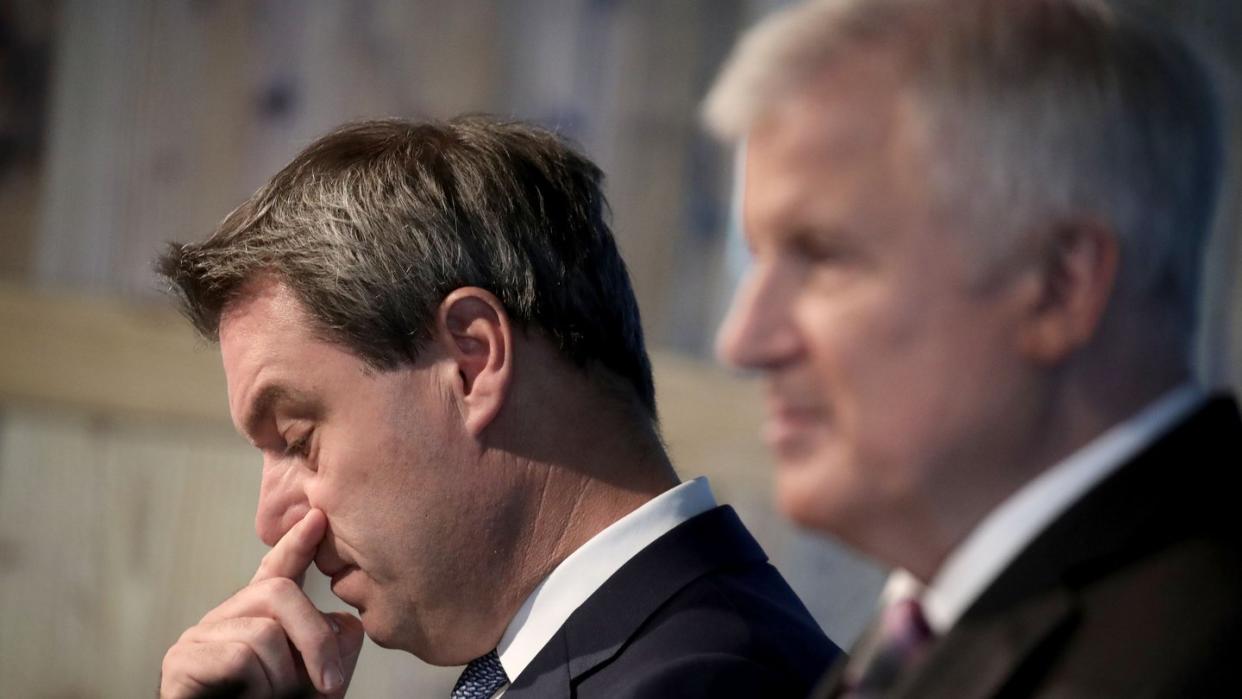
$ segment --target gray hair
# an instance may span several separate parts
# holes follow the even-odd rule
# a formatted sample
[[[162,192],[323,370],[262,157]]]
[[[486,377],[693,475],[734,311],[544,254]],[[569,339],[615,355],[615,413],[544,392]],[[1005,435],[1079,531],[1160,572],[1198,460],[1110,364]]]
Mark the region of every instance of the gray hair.
[[[1123,260],[1116,290],[1125,307],[1142,306],[1148,316],[1168,321],[1158,330],[1177,333],[1188,349],[1194,327],[1202,252],[1211,224],[1222,167],[1217,105],[1205,70],[1175,37],[1095,0],[822,0],[792,7],[762,22],[740,41],[704,104],[704,119],[720,137],[738,139],[778,101],[795,94],[814,78],[864,50],[886,51],[901,61],[903,87],[913,100],[934,165],[930,181],[944,208],[971,242],[981,268],[995,271],[1042,241],[1031,238],[1077,218],[1093,217],[1116,231]]]
[[[340,343],[375,368],[385,370],[413,360],[430,334],[437,305],[456,288],[475,285],[495,293],[517,325],[540,329],[567,359],[580,366],[598,365],[629,386],[649,418],[656,418],[654,387],[635,296],[610,229],[600,169],[553,133],[523,123],[464,116],[446,123],[387,120],[350,124],[316,141],[230,215],[203,242],[171,244],[157,266],[180,300],[183,312],[206,338],[216,339],[222,311],[242,293],[248,280],[271,273],[292,289],[327,339]]]

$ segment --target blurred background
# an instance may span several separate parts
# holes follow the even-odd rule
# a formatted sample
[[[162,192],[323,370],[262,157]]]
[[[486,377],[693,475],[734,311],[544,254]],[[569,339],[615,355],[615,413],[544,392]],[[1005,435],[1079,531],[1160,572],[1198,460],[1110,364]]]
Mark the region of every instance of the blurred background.
[[[829,541],[792,530],[771,508],[768,458],[757,438],[761,409],[754,384],[715,367],[710,340],[745,262],[731,219],[732,155],[705,137],[697,123],[697,106],[738,32],[783,2],[776,0],[354,0],[0,0],[0,686],[5,697],[150,697],[163,653],[181,631],[248,580],[263,551],[251,528],[259,475],[259,458],[230,428],[218,357],[172,311],[150,269],[162,241],[199,238],[311,140],[345,120],[375,116],[447,117],[464,112],[488,112],[537,121],[572,137],[607,173],[618,241],[629,264],[655,360],[660,408],[672,454],[683,476],[709,475],[719,499],[735,505],[826,630],[843,646],[853,641],[868,615],[885,573]],[[1229,112],[1230,178],[1208,260],[1199,358],[1201,376],[1212,384],[1237,386],[1242,375],[1242,209],[1236,186],[1242,146],[1239,123],[1242,5],[1232,0],[1130,1],[1151,8],[1185,31],[1215,69]],[[370,646],[363,654],[351,694],[360,697],[446,696],[457,670],[427,667],[411,656]],[[307,586],[324,608],[340,608],[315,573]]]

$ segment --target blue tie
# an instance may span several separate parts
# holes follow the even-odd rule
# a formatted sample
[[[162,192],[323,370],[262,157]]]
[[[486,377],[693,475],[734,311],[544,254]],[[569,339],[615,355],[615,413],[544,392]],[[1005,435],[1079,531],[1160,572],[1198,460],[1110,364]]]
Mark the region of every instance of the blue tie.
[[[509,680],[499,660],[497,653],[493,650],[487,654],[470,662],[461,674],[450,695],[451,699],[490,699],[495,692],[504,685],[508,684]]]

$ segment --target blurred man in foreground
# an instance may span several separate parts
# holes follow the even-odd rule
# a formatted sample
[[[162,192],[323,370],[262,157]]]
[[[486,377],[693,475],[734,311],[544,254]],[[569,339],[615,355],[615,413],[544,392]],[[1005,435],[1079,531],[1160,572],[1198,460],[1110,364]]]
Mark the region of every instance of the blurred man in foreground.
[[[758,27],[742,41],[707,100],[706,115],[719,134],[744,141],[744,227],[755,261],[719,334],[718,349],[725,362],[761,371],[767,379],[769,418],[763,434],[776,455],[779,505],[798,523],[832,533],[888,565],[904,568],[926,585],[911,598],[895,600],[858,655],[824,684],[825,696],[1193,696],[1242,685],[1234,663],[1242,638],[1242,550],[1233,511],[1242,463],[1242,426],[1233,400],[1209,396],[1191,380],[1190,361],[1200,266],[1221,170],[1215,106],[1203,72],[1178,43],[1088,0],[862,0],[813,3],[792,8]]]
[[[308,688],[333,697],[345,693],[365,633],[382,646],[404,649],[436,665],[468,664],[453,697],[736,696],[804,693],[836,652],[729,507],[717,507],[704,480],[679,484],[658,435],[653,384],[635,300],[608,226],[598,168],[547,132],[524,125],[469,118],[441,124],[388,121],[351,125],[314,143],[200,243],[173,246],[160,265],[199,331],[220,341],[234,422],[264,455],[256,530],[271,548],[249,586],[210,612],[168,651],[163,665],[162,696],[180,697],[244,686],[246,696],[284,696]],[[312,561],[359,616],[318,612],[297,584]]]

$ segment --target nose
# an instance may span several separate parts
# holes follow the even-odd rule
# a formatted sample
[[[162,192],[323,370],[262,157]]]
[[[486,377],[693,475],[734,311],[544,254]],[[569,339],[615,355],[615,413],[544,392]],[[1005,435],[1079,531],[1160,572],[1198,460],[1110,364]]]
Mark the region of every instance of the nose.
[[[265,454],[258,504],[255,519],[255,529],[260,539],[268,546],[274,546],[290,528],[304,517],[310,508],[305,492],[304,477],[296,466],[283,463],[280,457]]]
[[[756,264],[747,274],[740,285],[716,337],[716,353],[722,363],[736,367],[761,370],[776,368],[796,355],[800,344],[791,314],[792,290],[789,280],[782,278],[778,268],[771,264]]]

